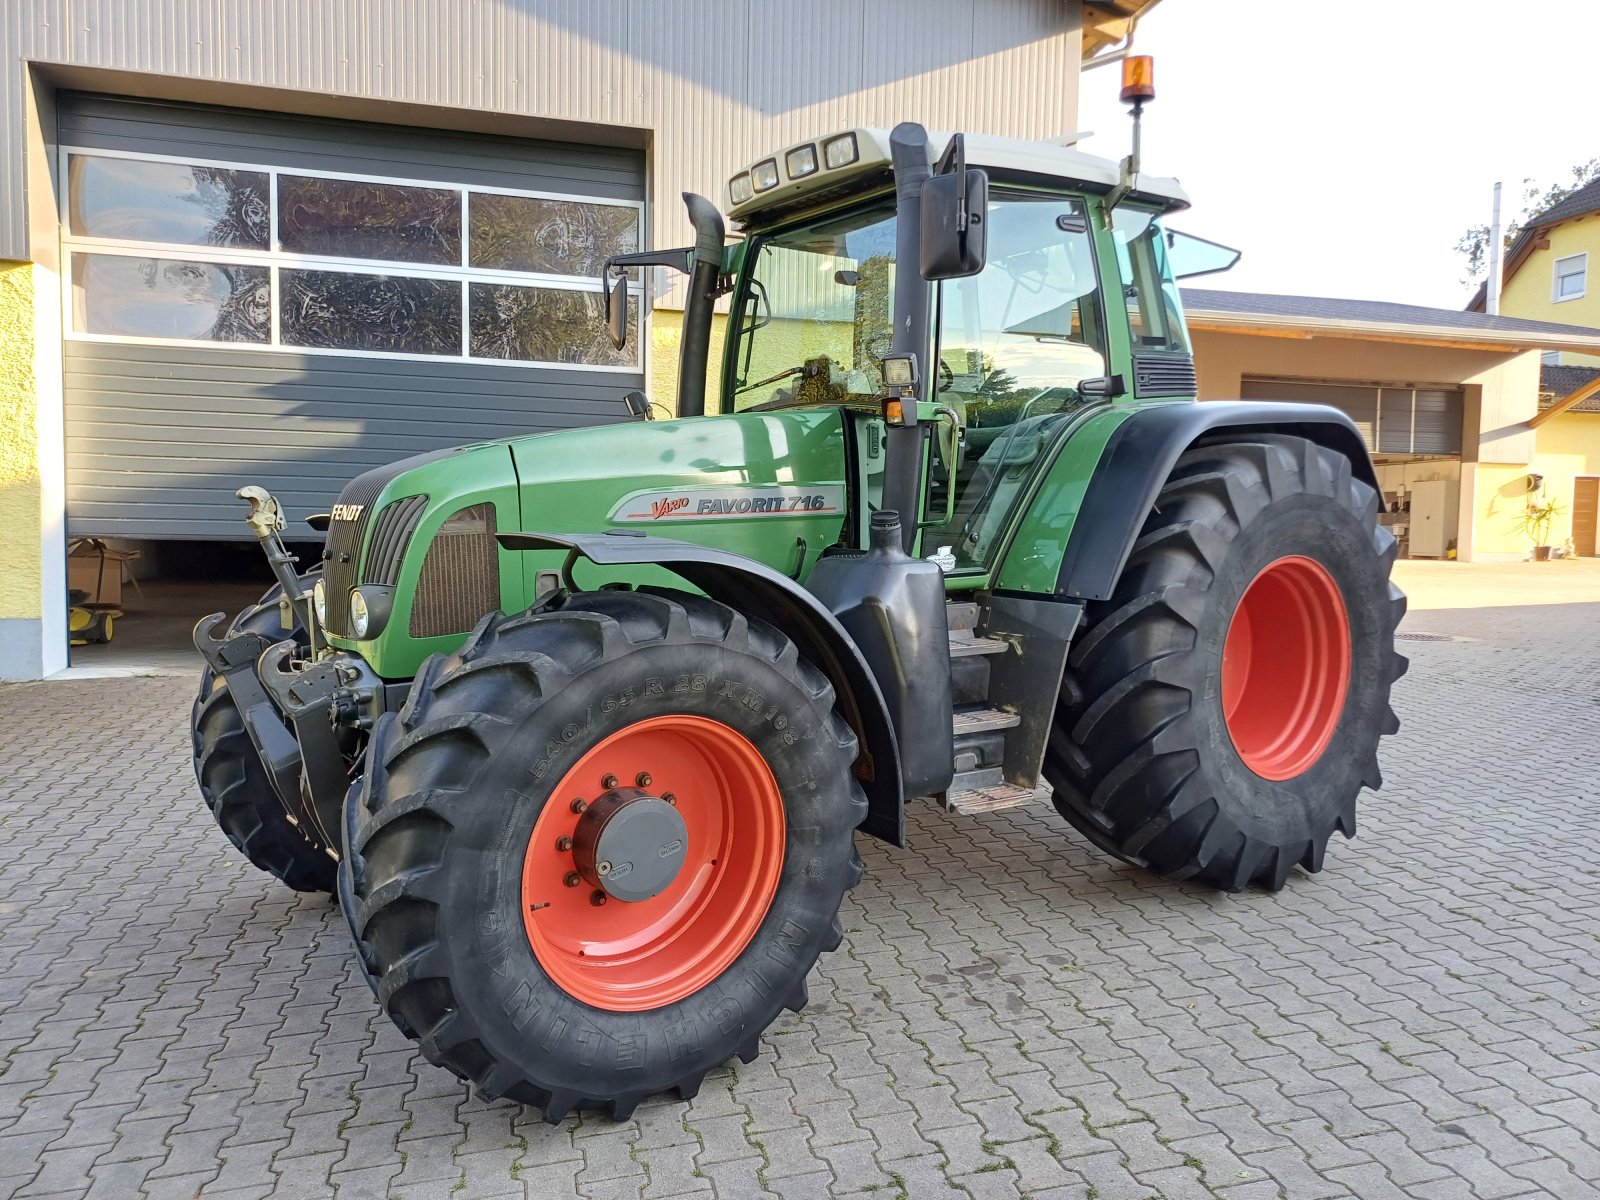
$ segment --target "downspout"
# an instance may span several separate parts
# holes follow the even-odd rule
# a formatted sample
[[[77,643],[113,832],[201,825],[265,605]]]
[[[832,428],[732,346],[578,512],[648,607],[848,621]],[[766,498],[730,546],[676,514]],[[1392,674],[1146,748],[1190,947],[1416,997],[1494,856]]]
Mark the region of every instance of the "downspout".
[[[695,234],[683,321],[678,378],[678,414],[685,417],[702,416],[705,410],[710,339],[721,268],[725,229],[722,216],[710,201],[694,193],[684,193],[683,197]]]
[[[890,134],[890,149],[896,188],[896,270],[891,352],[926,356],[929,351],[930,286],[920,277],[921,197],[923,184],[932,174],[931,152],[925,127],[915,122],[902,122]],[[917,535],[924,454],[925,428],[915,420],[915,406],[908,406],[905,424],[887,426],[883,508],[899,511],[904,549],[911,553]],[[930,368],[924,362],[919,369],[925,374]]]

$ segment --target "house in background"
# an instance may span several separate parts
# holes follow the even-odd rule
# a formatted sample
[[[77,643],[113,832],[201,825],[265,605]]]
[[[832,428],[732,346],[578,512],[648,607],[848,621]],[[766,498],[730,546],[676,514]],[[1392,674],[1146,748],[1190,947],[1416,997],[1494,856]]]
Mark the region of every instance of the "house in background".
[[[1600,221],[1600,179],[1596,179],[1527,221],[1504,255],[1499,311],[1502,315],[1600,328]],[[1548,363],[1600,367],[1600,356],[1564,352],[1547,356]],[[1469,311],[1486,312],[1486,286],[1481,286],[1468,307]]]
[[[1368,444],[1389,511],[1384,517],[1408,557],[1444,558],[1453,553],[1464,561],[1513,561],[1528,557],[1532,546],[1516,525],[1541,474],[1546,493],[1571,497],[1572,480],[1600,460],[1600,413],[1540,413],[1542,359],[1553,355],[1600,356],[1600,328],[1383,302],[1183,288],[1182,296],[1194,345],[1200,400],[1282,400],[1329,405],[1348,412]],[[1566,428],[1580,423],[1595,435],[1587,447]],[[1565,512],[1553,533],[1558,546],[1569,536]]]
[[[1529,419],[1535,442],[1532,472],[1541,478],[1537,494],[1555,499],[1561,507],[1553,522],[1550,537],[1553,545],[1570,544],[1576,555],[1597,555],[1596,513],[1600,503],[1600,354],[1565,348],[1544,353],[1538,411]],[[1600,326],[1600,182],[1598,178],[1530,219],[1505,252],[1499,312],[1502,316],[1583,326]],[[1486,288],[1480,287],[1468,310],[1483,313],[1487,304]]]

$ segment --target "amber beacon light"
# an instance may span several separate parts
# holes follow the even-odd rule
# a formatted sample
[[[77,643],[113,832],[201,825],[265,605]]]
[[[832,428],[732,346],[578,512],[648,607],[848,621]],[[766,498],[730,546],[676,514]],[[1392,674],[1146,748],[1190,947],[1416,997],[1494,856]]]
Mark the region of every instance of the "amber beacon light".
[[[1153,57],[1147,55],[1126,57],[1123,62],[1122,83],[1120,98],[1124,103],[1140,104],[1155,98]]]

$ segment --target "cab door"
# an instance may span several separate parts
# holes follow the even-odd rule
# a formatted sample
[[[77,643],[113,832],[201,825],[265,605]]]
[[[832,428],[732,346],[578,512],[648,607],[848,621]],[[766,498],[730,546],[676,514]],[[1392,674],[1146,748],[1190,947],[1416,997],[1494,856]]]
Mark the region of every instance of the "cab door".
[[[1016,503],[1038,470],[1056,434],[1084,407],[1101,401],[1084,397],[1078,386],[1083,380],[1107,376],[1109,357],[1106,310],[1098,280],[1090,203],[1082,196],[997,187],[991,190],[986,267],[976,276],[942,282],[938,295],[932,400],[949,410],[932,436],[921,554],[930,555],[947,548],[956,559],[955,579],[987,570]],[[965,430],[964,438],[953,446],[947,432],[953,417]]]

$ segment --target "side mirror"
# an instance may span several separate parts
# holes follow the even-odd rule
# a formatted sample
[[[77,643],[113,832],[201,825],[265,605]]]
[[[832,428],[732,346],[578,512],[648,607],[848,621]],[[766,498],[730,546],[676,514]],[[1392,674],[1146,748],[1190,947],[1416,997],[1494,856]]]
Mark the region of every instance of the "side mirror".
[[[986,262],[986,226],[988,203],[988,181],[985,171],[965,168],[964,137],[958,134],[953,137],[940,173],[928,178],[922,185],[920,221],[920,273],[925,280],[932,281],[976,275],[981,272]],[[944,169],[951,157],[954,161],[954,170]]]
[[[606,314],[609,336],[615,348],[619,350],[626,345],[628,315],[628,291],[626,270],[620,271],[616,277],[608,270],[603,277]]]

